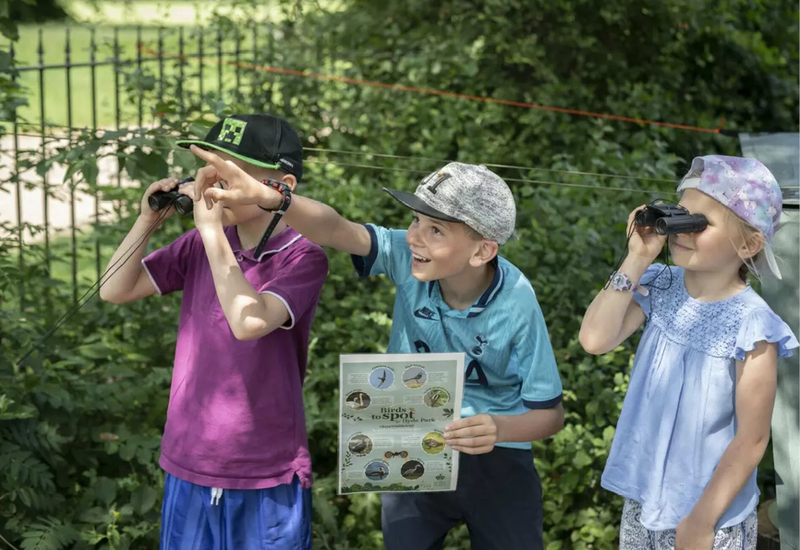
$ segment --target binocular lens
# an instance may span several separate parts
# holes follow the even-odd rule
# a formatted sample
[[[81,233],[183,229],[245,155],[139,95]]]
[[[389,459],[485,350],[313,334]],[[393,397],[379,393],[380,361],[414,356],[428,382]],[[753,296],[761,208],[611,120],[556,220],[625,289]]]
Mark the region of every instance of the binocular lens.
[[[684,233],[694,233],[703,231],[707,226],[707,220],[705,216],[701,214],[670,217],[663,217],[656,220],[655,225],[655,230],[658,235],[666,235]]]
[[[194,201],[187,195],[177,194],[174,204],[176,211],[181,215],[187,215],[192,213]]]
[[[165,192],[162,191],[154,193],[148,197],[148,204],[152,210],[157,211],[170,206],[174,206],[177,212],[182,215],[187,215],[193,212],[193,200],[188,196],[173,190]]]
[[[658,218],[658,213],[649,208],[646,208],[636,212],[634,220],[636,225],[639,226],[646,227],[653,226]]]
[[[152,210],[157,211],[169,206],[173,199],[170,195],[170,193],[164,192],[158,192],[151,194],[148,198],[148,204]]]

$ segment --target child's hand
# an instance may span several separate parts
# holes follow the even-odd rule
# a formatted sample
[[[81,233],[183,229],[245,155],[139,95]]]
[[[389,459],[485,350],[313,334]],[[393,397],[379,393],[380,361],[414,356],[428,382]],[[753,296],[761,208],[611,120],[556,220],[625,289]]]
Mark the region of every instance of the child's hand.
[[[207,208],[197,204],[193,209],[193,215],[196,228],[201,232],[205,229],[213,229],[222,227],[224,208],[221,202],[211,202],[211,207]],[[184,194],[194,198],[194,188],[190,187]]]
[[[479,414],[474,416],[461,419],[453,422],[446,427],[444,435],[446,444],[454,450],[470,454],[483,454],[492,451],[497,441],[497,427],[492,416],[487,414]]]
[[[282,200],[282,195],[275,190],[263,184],[248,174],[233,162],[224,160],[217,155],[192,145],[190,149],[197,156],[209,164],[205,167],[201,168],[196,175],[194,184],[196,201],[204,199],[209,210],[213,202],[223,200],[229,205],[257,204],[268,210],[278,209]],[[213,186],[220,181],[225,181],[228,189],[221,189]]]
[[[174,207],[169,206],[169,212],[165,214],[163,211],[155,211],[150,208],[148,200],[153,193],[161,191],[169,191],[175,187],[179,180],[175,178],[166,178],[153,183],[148,187],[143,196],[140,207],[140,218],[149,225],[153,223],[162,216],[161,223],[175,213]]]
[[[647,260],[650,264],[658,256],[666,242],[667,237],[662,235],[658,235],[653,227],[642,227],[636,226],[634,221],[636,213],[646,207],[643,205],[636,209],[630,214],[628,222],[628,232],[631,236],[628,245],[630,255],[634,255]]]
[[[691,514],[682,519],[676,530],[675,544],[674,546],[675,550],[712,550],[715,538],[714,525],[708,525]]]

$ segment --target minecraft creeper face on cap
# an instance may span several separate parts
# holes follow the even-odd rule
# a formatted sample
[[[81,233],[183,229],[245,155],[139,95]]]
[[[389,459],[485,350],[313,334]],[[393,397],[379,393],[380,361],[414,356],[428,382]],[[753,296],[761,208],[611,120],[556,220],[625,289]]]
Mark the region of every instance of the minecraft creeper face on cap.
[[[218,138],[221,141],[233,144],[238,146],[240,143],[247,123],[243,121],[235,119],[228,118],[224,120],[223,125]]]

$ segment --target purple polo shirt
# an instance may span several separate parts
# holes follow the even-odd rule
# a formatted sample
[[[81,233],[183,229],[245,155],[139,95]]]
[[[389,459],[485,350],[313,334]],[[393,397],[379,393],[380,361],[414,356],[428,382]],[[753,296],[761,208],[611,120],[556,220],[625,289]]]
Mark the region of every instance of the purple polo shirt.
[[[236,227],[226,227],[225,233],[245,277],[259,293],[271,293],[285,304],[290,314],[288,323],[256,341],[238,341],[232,333],[217,296],[210,267],[201,238],[196,229],[188,232],[169,245],[147,256],[142,263],[160,295],[183,290],[167,421],[162,441],[161,468],[176,477],[203,486],[230,489],[261,489],[291,483],[296,474],[304,488],[311,486],[312,476],[302,395],[302,385],[306,369],[309,334],[322,286],[328,270],[327,258],[322,248],[312,243],[290,228],[270,239],[262,256],[255,260],[253,250],[242,251]]]

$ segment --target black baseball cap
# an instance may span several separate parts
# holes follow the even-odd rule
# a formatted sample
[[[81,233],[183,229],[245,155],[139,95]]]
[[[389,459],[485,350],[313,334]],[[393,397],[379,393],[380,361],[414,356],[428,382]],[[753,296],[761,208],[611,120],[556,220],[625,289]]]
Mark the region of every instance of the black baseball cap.
[[[178,140],[177,145],[184,148],[195,145],[204,149],[216,149],[255,166],[278,170],[294,175],[299,182],[302,178],[303,170],[302,162],[303,154],[302,142],[296,132],[287,121],[279,117],[267,114],[234,114],[226,117],[217,122],[202,140],[194,139]]]

